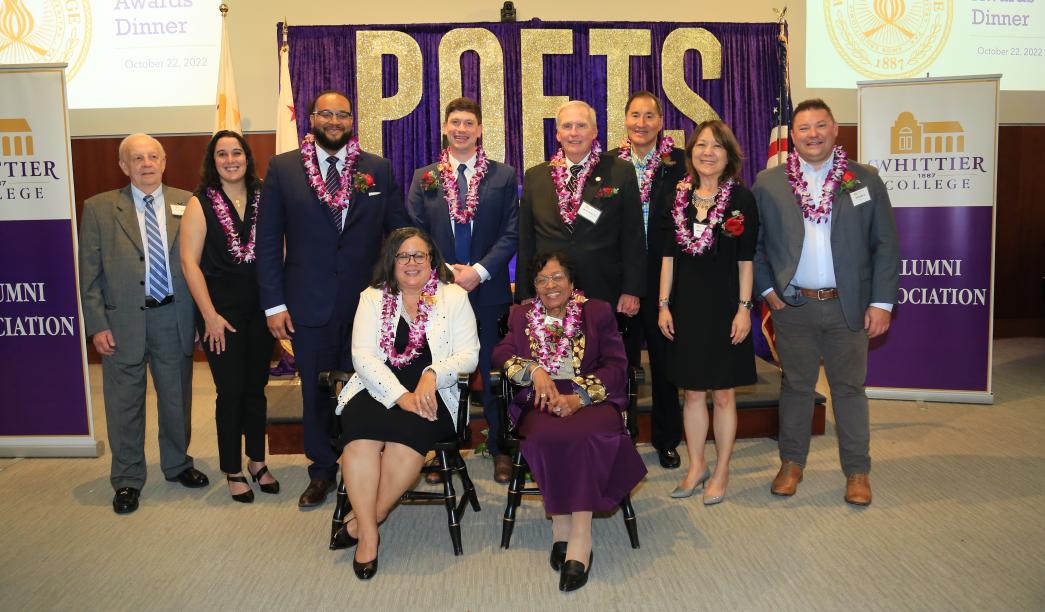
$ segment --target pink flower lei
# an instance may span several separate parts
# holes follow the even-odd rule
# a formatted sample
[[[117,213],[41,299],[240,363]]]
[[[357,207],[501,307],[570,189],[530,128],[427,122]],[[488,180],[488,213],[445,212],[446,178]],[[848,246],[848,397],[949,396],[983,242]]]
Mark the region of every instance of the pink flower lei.
[[[527,320],[527,334],[533,339],[538,363],[553,375],[558,371],[562,360],[566,355],[570,345],[570,341],[580,330],[583,318],[582,304],[587,300],[582,291],[574,289],[567,304],[562,333],[552,347],[545,323],[546,312],[540,298],[535,298],[526,316]]]
[[[451,218],[457,223],[469,223],[474,217],[477,211],[479,183],[487,172],[489,165],[484,149],[478,145],[476,153],[475,173],[469,181],[465,201],[463,207],[459,200],[457,180],[457,173],[450,162],[449,153],[449,148],[443,150],[440,156],[438,168],[445,199],[448,205]]]
[[[255,192],[252,202],[253,209],[250,221],[250,229],[248,242],[244,246],[240,241],[240,237],[235,227],[228,204],[219,191],[213,188],[206,188],[206,194],[219,223],[223,229],[226,239],[228,249],[234,260],[238,263],[253,262],[255,258],[256,231],[260,196],[260,190]]]
[[[409,364],[419,355],[426,338],[427,323],[435,301],[434,297],[438,289],[438,278],[437,271],[433,269],[429,279],[422,289],[417,306],[417,315],[409,327],[409,340],[402,353],[395,351],[395,340],[397,321],[398,294],[392,293],[387,285],[383,290],[381,322],[379,345],[394,368],[401,368]]]
[[[689,205],[690,195],[693,189],[692,178],[688,176],[678,183],[675,201],[672,211],[672,216],[674,221],[676,242],[684,253],[691,255],[697,255],[706,252],[713,242],[713,232],[715,227],[722,222],[724,212],[728,206],[732,189],[735,183],[735,179],[730,179],[721,184],[715,198],[716,204],[708,211],[705,230],[698,236],[694,236],[688,225],[685,214],[685,209]]]
[[[344,210],[350,205],[353,189],[351,178],[356,162],[360,154],[360,147],[357,139],[353,136],[346,145],[346,159],[340,175],[340,187],[335,194],[328,193],[324,178],[320,173],[314,135],[307,133],[300,148],[307,179],[316,196],[332,210]]]
[[[566,225],[572,226],[576,218],[579,208],[584,187],[588,178],[599,161],[602,149],[598,141],[593,141],[593,145],[587,162],[578,176],[575,189],[571,194],[567,185],[570,173],[568,168],[569,164],[561,147],[553,156],[549,162],[553,182],[558,198],[558,204],[561,218]]]
[[[789,153],[786,162],[786,175],[796,197],[804,218],[814,223],[827,222],[830,218],[834,196],[840,182],[848,167],[847,155],[841,146],[835,146],[833,150],[833,159],[832,166],[825,180],[819,204],[815,204],[808,190],[808,185],[802,175],[799,155],[796,150]]]
[[[642,175],[639,187],[640,189],[640,200],[643,205],[649,205],[652,184],[652,179],[655,173],[661,164],[665,156],[669,156],[674,147],[674,140],[669,136],[666,135],[662,137],[659,145],[649,161]],[[619,158],[623,160],[631,162],[631,158],[632,148],[630,139],[625,138],[620,145]]]

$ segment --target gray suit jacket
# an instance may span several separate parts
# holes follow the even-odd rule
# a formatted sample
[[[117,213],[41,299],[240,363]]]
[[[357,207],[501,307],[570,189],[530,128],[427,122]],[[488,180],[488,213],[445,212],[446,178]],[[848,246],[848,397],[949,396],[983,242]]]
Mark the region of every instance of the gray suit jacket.
[[[838,293],[846,323],[854,331],[863,328],[864,314],[870,303],[896,303],[899,282],[899,249],[896,228],[887,189],[873,167],[850,161],[848,168],[855,174],[860,183],[856,188],[868,187],[871,200],[855,206],[849,193],[839,187],[834,199],[831,216],[831,250]],[[799,306],[807,299],[790,286],[800,259],[805,233],[802,213],[786,176],[784,164],[760,172],[753,188],[760,215],[758,243],[754,264],[756,289],[758,296],[771,287],[786,303]]]
[[[96,195],[85,201],[79,233],[79,260],[80,292],[87,335],[110,329],[117,347],[112,358],[121,363],[140,363],[144,357],[146,349],[145,326],[145,268],[143,244],[130,186]],[[193,195],[185,190],[162,186],[166,208],[166,230],[169,249],[168,258],[173,287],[174,303],[168,307],[177,309],[179,341],[183,354],[187,356],[193,353],[193,303],[180,266],[178,237],[181,217],[173,215],[171,205],[184,205]]]

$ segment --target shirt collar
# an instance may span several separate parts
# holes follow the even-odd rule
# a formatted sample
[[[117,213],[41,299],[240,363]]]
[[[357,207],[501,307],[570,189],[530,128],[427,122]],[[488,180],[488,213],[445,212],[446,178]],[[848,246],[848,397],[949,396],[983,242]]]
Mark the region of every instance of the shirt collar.
[[[657,148],[656,143],[645,155],[640,158],[634,148],[631,149],[631,162],[637,167],[645,167],[656,152]]]
[[[590,148],[588,152],[581,160],[575,164],[569,158],[564,155],[564,159],[567,165],[567,168],[571,167],[575,165],[586,165],[588,161],[591,156],[591,151]]]
[[[812,165],[799,156],[800,162],[800,169],[803,175],[821,178],[826,176],[827,174],[833,166],[834,157],[834,153],[832,152],[831,156],[823,163],[819,169],[814,169]]]
[[[453,165],[453,169],[456,171],[461,163],[465,164],[468,172],[474,170],[477,158],[477,153],[473,153],[473,155],[468,159],[464,161],[458,160],[451,152],[448,155],[452,161]]]
[[[157,187],[151,194],[147,194],[131,183],[132,199],[137,209],[144,210],[144,197],[147,195],[151,195],[154,199],[154,201],[162,199],[162,185]]]

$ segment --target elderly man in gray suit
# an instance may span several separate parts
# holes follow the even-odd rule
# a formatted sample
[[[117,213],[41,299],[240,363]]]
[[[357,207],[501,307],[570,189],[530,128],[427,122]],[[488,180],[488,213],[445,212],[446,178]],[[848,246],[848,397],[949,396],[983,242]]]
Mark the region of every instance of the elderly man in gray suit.
[[[762,171],[753,185],[761,220],[755,264],[755,285],[771,307],[783,374],[779,407],[779,452],[782,464],[770,490],[777,496],[793,496],[801,479],[809,450],[815,387],[822,357],[829,383],[843,470],[847,478],[845,502],[865,506],[871,503],[868,402],[865,393],[868,340],[887,332],[898,287],[898,240],[888,192],[874,167],[847,161],[843,148],[834,146],[839,131],[830,109],[821,99],[800,102],[793,115],[791,135],[795,145],[786,164]]]
[[[102,360],[104,402],[112,457],[110,481],[116,491],[112,506],[119,515],[138,509],[140,492],[147,478],[144,446],[147,369],[151,369],[156,390],[161,468],[166,478],[191,488],[207,486],[208,478],[193,467],[193,458],[186,453],[190,435],[192,355],[194,338],[193,302],[181,271],[178,254],[179,222],[191,193],[161,184],[166,158],[160,142],[145,134],[133,134],[124,139],[119,146],[119,167],[130,179],[130,186],[91,197],[84,204],[79,237],[80,290],[86,330]]]

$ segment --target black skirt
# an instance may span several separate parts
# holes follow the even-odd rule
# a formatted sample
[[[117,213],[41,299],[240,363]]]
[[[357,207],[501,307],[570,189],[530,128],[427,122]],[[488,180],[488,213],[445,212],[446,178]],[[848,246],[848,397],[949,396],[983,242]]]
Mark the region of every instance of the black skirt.
[[[364,389],[351,398],[340,415],[342,434],[340,439],[343,446],[354,440],[360,439],[399,443],[411,448],[424,456],[436,443],[454,437],[455,431],[452,418],[440,395],[436,394],[438,404],[437,421],[431,421],[404,410],[397,405],[387,408],[375,399]],[[409,392],[414,390],[425,368],[432,364],[432,355],[426,339],[419,355],[410,363],[399,370],[386,361],[386,365]],[[398,352],[404,350],[408,342],[409,324],[401,317],[397,327],[395,347]]]

